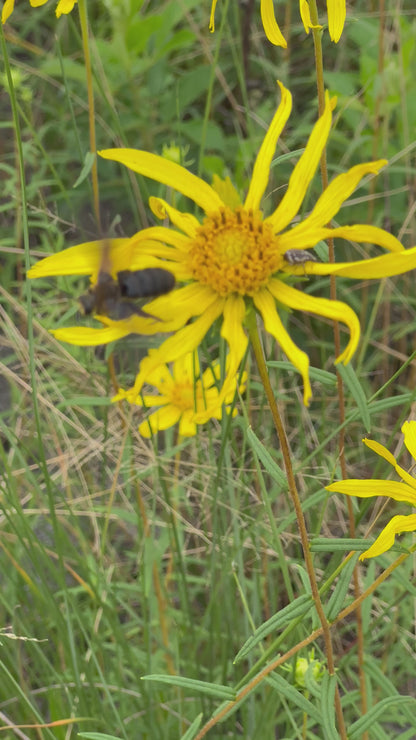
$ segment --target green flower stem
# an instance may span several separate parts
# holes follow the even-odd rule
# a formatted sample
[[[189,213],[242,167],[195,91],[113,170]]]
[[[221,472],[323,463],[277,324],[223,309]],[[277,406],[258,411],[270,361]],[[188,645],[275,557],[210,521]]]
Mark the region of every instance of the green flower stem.
[[[256,316],[254,312],[249,312],[247,320],[250,341],[253,349],[262,382],[277,433],[283,457],[290,495],[295,509],[305,562],[315,606],[321,625],[324,638],[326,655],[329,675],[335,675],[335,669],[330,628],[324,612],[315,575],[307,531],[292,465],[289,446],[286,434],[270,381],[256,322]],[[337,688],[335,696],[335,705],[341,737],[347,739],[339,693]]]
[[[79,0],[78,2],[80,21],[86,75],[88,102],[89,130],[90,146],[91,153],[96,154],[95,108],[94,99],[93,81],[88,31],[88,21],[86,0]],[[93,203],[96,220],[99,233],[101,233],[101,223],[99,197],[98,172],[97,161],[95,157],[91,170],[93,193]]]

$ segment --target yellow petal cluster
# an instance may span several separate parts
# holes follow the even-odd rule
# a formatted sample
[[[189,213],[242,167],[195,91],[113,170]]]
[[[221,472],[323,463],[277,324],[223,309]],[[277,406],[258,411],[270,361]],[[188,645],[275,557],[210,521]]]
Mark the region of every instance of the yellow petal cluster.
[[[57,4],[55,12],[58,18],[63,14],[67,14],[71,12],[76,4],[77,0],[60,0]],[[15,0],[6,0],[3,4],[2,10],[2,14],[1,19],[3,24],[6,22],[13,12],[15,4]],[[44,5],[49,0],[29,0],[31,7],[38,7]]]
[[[266,36],[271,43],[279,47],[287,48],[287,43],[280,29],[275,16],[274,5],[274,0],[261,0],[260,5],[261,18]],[[327,6],[328,28],[331,40],[337,43],[341,37],[344,26],[346,15],[346,4],[345,0],[327,0]],[[299,8],[302,21],[306,33],[308,34],[311,28],[321,28],[321,26],[314,26],[311,21],[309,1],[305,0],[299,0]],[[211,32],[215,30],[214,16],[217,0],[213,0],[211,7],[210,22],[209,27]]]
[[[363,439],[364,444],[389,463],[400,477],[401,482],[387,480],[371,479],[367,480],[355,479],[335,482],[327,487],[328,491],[341,493],[351,496],[366,498],[377,496],[392,498],[397,501],[406,503],[414,507],[416,506],[416,479],[400,466],[388,449],[378,442],[367,439]],[[387,524],[370,548],[363,552],[360,556],[360,560],[381,555],[393,546],[395,541],[395,536],[404,532],[416,531],[416,513],[407,515],[396,515]],[[416,462],[416,421],[406,421],[401,428],[404,438],[404,445]]]

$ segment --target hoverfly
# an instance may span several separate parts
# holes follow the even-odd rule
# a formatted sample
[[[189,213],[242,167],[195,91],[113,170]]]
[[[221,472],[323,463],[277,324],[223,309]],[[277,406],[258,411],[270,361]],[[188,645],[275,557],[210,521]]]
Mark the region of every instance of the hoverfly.
[[[134,271],[124,270],[118,272],[116,279],[112,278],[109,254],[109,245],[104,243],[102,260],[96,284],[90,287],[87,293],[79,298],[80,303],[84,313],[88,315],[95,313],[107,316],[114,320],[126,319],[133,315],[145,317],[152,317],[137,304],[137,299],[152,299],[171,291],[175,284],[175,276],[170,272],[162,268],[153,267]]]
[[[317,262],[319,261],[316,255],[306,250],[293,249],[289,249],[283,254],[284,258],[290,265],[294,265],[303,264],[309,261]]]

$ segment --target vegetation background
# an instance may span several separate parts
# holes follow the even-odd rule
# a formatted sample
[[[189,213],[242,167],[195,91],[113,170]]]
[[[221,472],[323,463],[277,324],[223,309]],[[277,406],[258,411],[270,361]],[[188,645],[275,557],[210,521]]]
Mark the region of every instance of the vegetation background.
[[[282,461],[264,393],[253,366],[243,406],[231,426],[213,421],[191,439],[179,439],[174,428],[148,442],[136,433],[141,411],[110,404],[113,388],[106,351],[60,345],[47,330],[80,322],[77,298],[86,290],[85,278],[61,278],[25,283],[22,222],[28,222],[32,260],[97,236],[89,174],[88,110],[85,67],[77,8],[57,21],[51,1],[39,9],[20,2],[3,31],[18,104],[28,206],[24,212],[5,57],[1,78],[1,263],[0,572],[0,727],[4,738],[73,738],[88,731],[116,737],[161,740],[187,737],[271,658],[303,640],[318,624],[311,612],[286,632],[273,631],[235,663],[235,656],[256,628],[307,590],[301,547],[280,467]],[[293,92],[294,108],[274,160],[266,207],[278,202],[317,116],[312,37],[305,34],[295,2],[275,2],[278,19],[290,18],[288,51],[269,45],[262,28],[258,0],[219,3],[216,34],[208,33],[210,4],[192,0],[89,0],[90,49],[94,78],[97,148],[128,146],[161,153],[166,146],[180,147],[185,165],[211,182],[214,173],[230,179],[244,193],[259,146],[278,103],[277,77]],[[389,158],[390,166],[352,197],[341,214],[343,223],[371,222],[395,233],[406,247],[415,245],[416,11],[412,2],[383,2],[349,2],[347,25],[337,46],[324,34],[325,82],[338,101],[327,154],[330,177],[368,159]],[[346,582],[332,581],[349,548],[345,500],[323,490],[337,473],[339,417],[331,323],[295,313],[287,317],[292,337],[311,357],[314,398],[310,408],[303,407],[301,382],[274,342],[265,339],[271,378],[285,418],[320,583],[331,585],[340,608],[353,599]],[[360,443],[366,433],[395,452],[402,421],[412,417],[415,394],[414,336],[416,327],[414,275],[375,283],[338,281],[338,298],[349,303],[361,319],[362,340],[353,364],[355,375],[346,389],[346,449],[351,477],[387,477],[391,470]],[[362,605],[369,704],[378,710],[363,727],[352,725],[361,716],[354,617],[338,624],[334,638],[338,677],[351,738],[415,738],[415,630],[413,564],[411,557]],[[295,659],[258,684],[232,714],[208,733],[211,738],[336,738],[301,701],[306,695],[321,712],[327,696],[318,681],[302,692],[294,686]],[[161,186],[130,174],[111,162],[98,162],[103,228],[113,235],[126,236],[152,223],[147,196],[166,194]],[[134,337],[111,348],[118,383],[130,385],[149,341]],[[375,534],[395,510],[392,502],[385,513],[371,500],[357,507],[358,535],[365,536],[376,512]],[[363,589],[396,557],[391,552],[361,568]],[[304,290],[328,297],[328,279],[304,280]],[[369,249],[341,243],[342,259],[359,259]],[[321,191],[318,175],[305,206],[305,211]],[[158,674],[166,681],[141,679]],[[27,331],[29,314],[35,335]],[[315,659],[323,646],[316,641]]]

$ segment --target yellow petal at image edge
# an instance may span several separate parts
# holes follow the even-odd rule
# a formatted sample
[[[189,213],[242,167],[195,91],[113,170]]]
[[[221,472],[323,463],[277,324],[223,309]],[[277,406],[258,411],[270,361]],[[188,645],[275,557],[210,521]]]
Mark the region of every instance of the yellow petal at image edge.
[[[415,461],[416,459],[416,421],[410,420],[412,421],[407,421],[402,425],[401,430],[404,435],[404,442],[407,449],[412,456]],[[415,483],[416,486],[416,480]]]
[[[415,489],[403,482],[374,479],[363,480],[359,479],[352,479],[348,480],[335,482],[326,487],[328,491],[364,498],[368,498],[380,496],[394,499],[394,500],[411,504],[412,506],[416,506],[416,493]]]
[[[392,518],[369,549],[362,553],[359,557],[360,560],[381,555],[392,547],[395,541],[395,536],[404,532],[411,532],[416,530],[416,515],[398,515]]]
[[[416,246],[403,251],[372,258],[372,259],[346,263],[337,263],[333,264],[325,263],[307,263],[303,270],[303,264],[293,268],[293,274],[303,274],[301,273],[324,275],[334,274],[357,279],[377,279],[402,274],[416,268]]]

